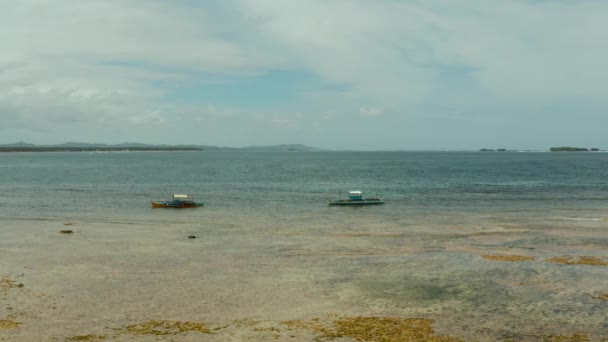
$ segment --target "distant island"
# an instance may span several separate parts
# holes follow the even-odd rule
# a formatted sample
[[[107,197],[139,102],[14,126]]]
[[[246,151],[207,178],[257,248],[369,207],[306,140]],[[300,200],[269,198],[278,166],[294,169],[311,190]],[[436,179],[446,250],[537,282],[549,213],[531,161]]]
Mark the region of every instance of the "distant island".
[[[254,152],[265,151],[289,151],[293,152],[300,151],[322,151],[319,149],[299,144],[287,144],[267,146],[252,146],[239,148],[197,145],[157,145],[137,143],[126,143],[110,145],[106,144],[94,144],[88,143],[72,142],[56,145],[38,145],[22,142],[0,145],[0,152],[108,152],[131,151],[202,151],[206,150],[213,151],[250,151]]]
[[[507,150],[503,148],[495,149],[491,149],[483,148],[479,150],[482,152],[492,152],[496,151],[499,152],[503,152],[507,151]]]
[[[590,148],[592,149],[587,148],[573,147],[563,146],[561,147],[551,147],[550,150],[552,152],[583,152],[592,151],[594,152],[599,151],[599,148]]]

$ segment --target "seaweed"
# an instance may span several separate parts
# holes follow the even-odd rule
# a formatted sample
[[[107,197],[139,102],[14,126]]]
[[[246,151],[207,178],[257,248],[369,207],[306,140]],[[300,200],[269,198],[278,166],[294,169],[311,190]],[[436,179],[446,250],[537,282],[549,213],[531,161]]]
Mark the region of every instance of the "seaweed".
[[[608,261],[605,261],[604,258],[599,257],[587,256],[571,257],[573,256],[561,256],[557,257],[547,259],[547,262],[564,264],[571,265],[585,265],[604,266],[608,266]]]
[[[11,329],[19,327],[22,323],[13,321],[11,320],[0,320],[0,329]]]
[[[484,259],[496,261],[531,261],[535,260],[535,257],[522,255],[517,255],[491,254],[489,255],[481,255]]]
[[[436,336],[432,327],[433,320],[429,319],[419,318],[381,317],[340,317],[332,322],[332,324],[324,324],[317,318],[307,321],[302,321],[296,320],[281,322],[291,328],[301,328],[311,330],[321,334],[323,338],[332,339],[343,337],[349,337],[358,341],[379,342],[396,342],[419,341],[442,342],[457,342],[462,340],[448,336]]]
[[[268,332],[272,333],[272,338],[275,339],[275,340],[280,338],[280,331],[278,328],[274,327],[259,327],[257,328],[253,328],[253,331],[256,332]]]
[[[144,323],[126,326],[126,328],[129,333],[141,335],[174,335],[186,332],[196,331],[201,333],[210,334],[211,332],[206,324],[186,321],[186,322],[167,320],[152,320]]]
[[[2,276],[2,278],[0,278],[0,288],[8,289],[9,288],[21,288],[25,286],[21,283],[18,283],[14,280],[8,276]]]
[[[90,334],[86,335],[82,335],[74,336],[66,338],[67,341],[93,341],[106,339],[106,336],[104,335],[99,335]]]
[[[546,335],[542,334],[544,335],[532,335],[532,337],[542,338],[543,341],[558,342],[586,342],[590,341],[588,336],[583,334],[577,334],[569,336],[559,335]]]
[[[8,293],[9,289],[16,288],[21,288],[25,285],[21,283],[17,283],[15,280],[8,276],[2,276],[0,279],[0,289],[5,296]]]
[[[595,297],[596,298],[603,301],[608,301],[608,292],[606,293],[602,293]]]

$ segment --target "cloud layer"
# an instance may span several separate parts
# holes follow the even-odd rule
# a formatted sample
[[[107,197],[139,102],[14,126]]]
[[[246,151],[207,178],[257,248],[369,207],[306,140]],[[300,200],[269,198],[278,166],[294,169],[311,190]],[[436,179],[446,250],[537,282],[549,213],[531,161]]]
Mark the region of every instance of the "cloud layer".
[[[608,123],[605,81],[608,75],[604,60],[608,60],[608,3],[597,1],[527,1],[489,2],[480,0],[454,1],[272,1],[137,1],[26,0],[0,3],[0,143],[22,140],[45,143],[79,140],[106,142],[138,141],[156,143],[220,144],[233,146],[299,142],[324,147],[375,149],[445,149],[474,148],[491,143],[516,148],[543,148],[553,144],[608,145],[597,127]],[[364,134],[376,139],[356,139]]]

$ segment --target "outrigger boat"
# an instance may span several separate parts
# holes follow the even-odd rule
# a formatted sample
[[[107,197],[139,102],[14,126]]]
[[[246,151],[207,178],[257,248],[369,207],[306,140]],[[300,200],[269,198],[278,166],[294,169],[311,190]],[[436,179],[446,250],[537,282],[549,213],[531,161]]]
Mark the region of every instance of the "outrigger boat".
[[[336,205],[346,206],[351,205],[375,205],[384,204],[383,198],[378,197],[364,198],[361,191],[348,191],[349,197],[348,199],[343,199],[339,198],[338,200],[331,201],[327,204],[331,205],[329,206]]]
[[[155,202],[151,202],[153,208],[191,208],[204,206],[204,202],[198,202],[194,201],[193,197],[185,194],[173,194],[172,199],[168,201]]]

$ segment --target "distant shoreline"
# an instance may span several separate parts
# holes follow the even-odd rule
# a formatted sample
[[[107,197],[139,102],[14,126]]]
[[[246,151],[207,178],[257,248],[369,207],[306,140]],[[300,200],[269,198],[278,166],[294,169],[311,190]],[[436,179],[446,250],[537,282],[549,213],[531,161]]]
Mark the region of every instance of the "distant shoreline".
[[[195,151],[293,151],[297,152],[306,151],[325,151],[325,150],[300,144],[286,144],[266,146],[250,146],[238,148],[201,145],[184,144],[170,145],[159,145],[136,143],[105,144],[74,142],[70,142],[58,145],[38,145],[22,142],[17,143],[0,145],[0,152],[115,152],[138,151],[154,152]]]
[[[0,147],[0,152],[72,152],[108,152],[147,151],[153,152],[156,151],[203,151],[203,148],[191,147]]]

